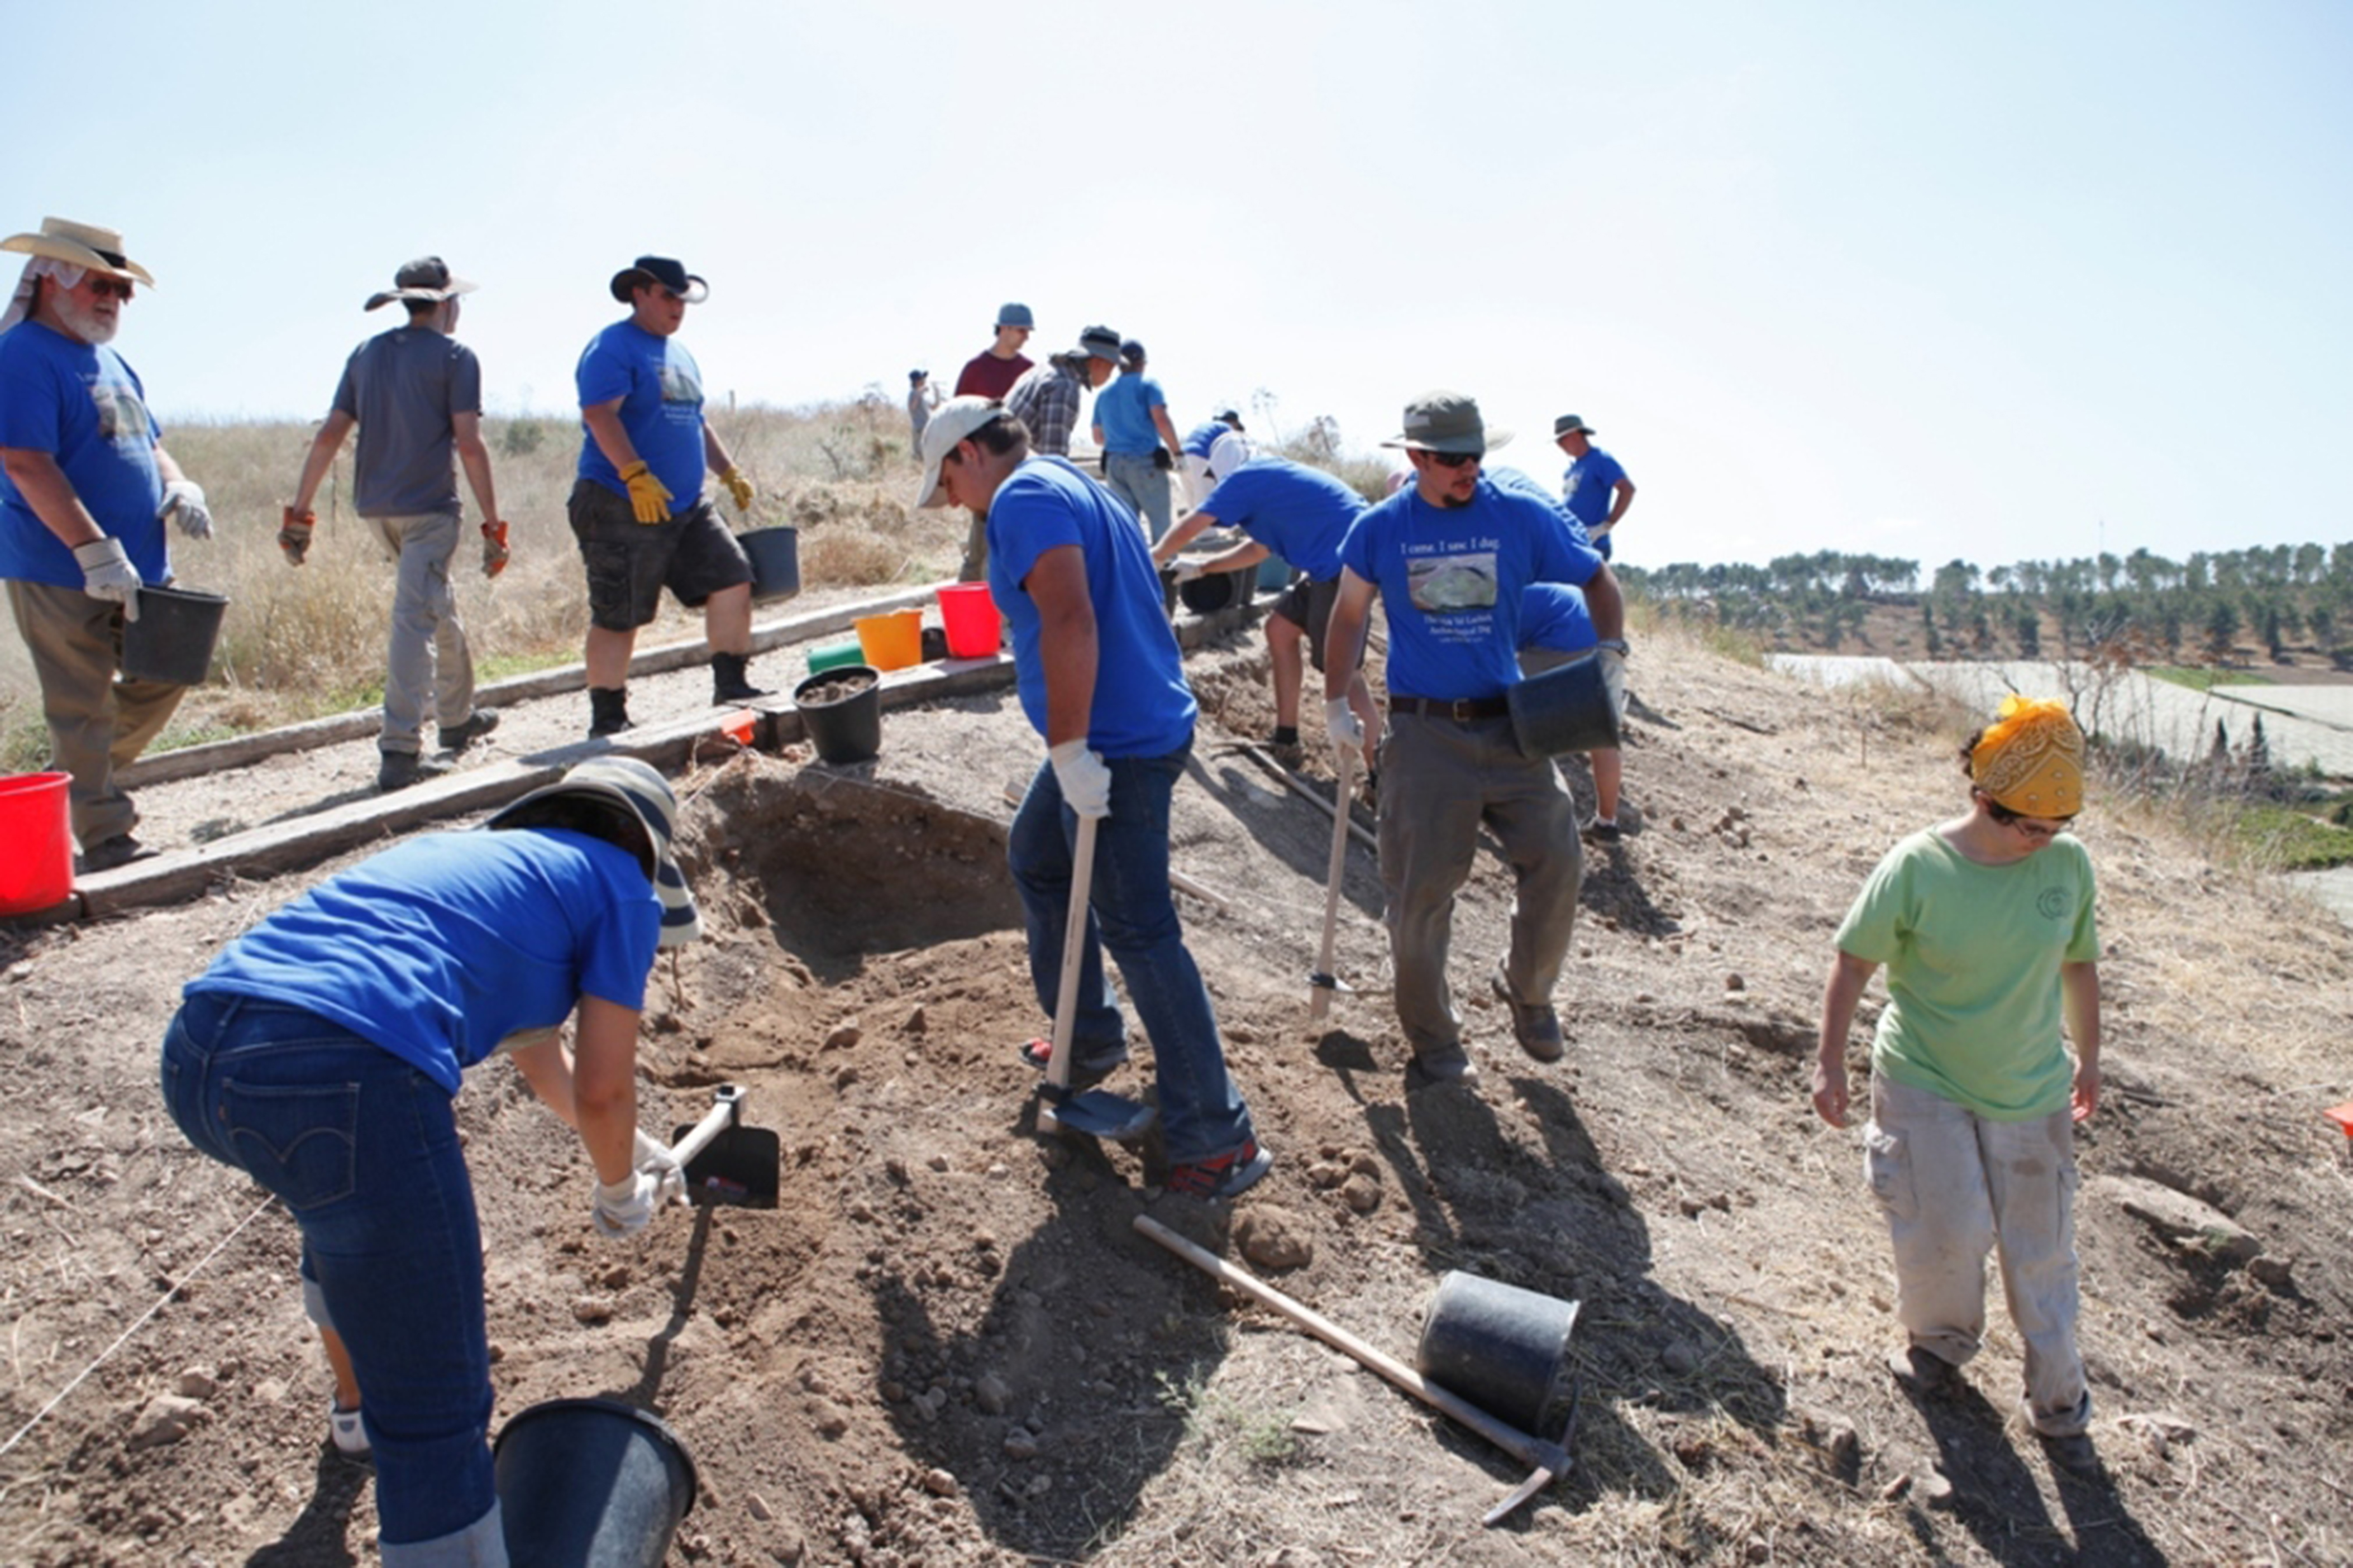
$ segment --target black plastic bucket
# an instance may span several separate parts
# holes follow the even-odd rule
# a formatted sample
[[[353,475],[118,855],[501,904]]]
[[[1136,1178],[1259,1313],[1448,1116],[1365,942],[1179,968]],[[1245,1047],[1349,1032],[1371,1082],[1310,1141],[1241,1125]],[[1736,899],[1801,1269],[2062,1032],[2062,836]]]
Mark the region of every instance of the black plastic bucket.
[[[881,740],[880,673],[869,665],[858,664],[831,668],[808,676],[795,688],[794,701],[821,762],[841,766],[871,759],[879,753]],[[823,689],[852,683],[863,679],[863,689],[827,700],[814,700],[811,694]]]
[[[674,1531],[691,1508],[697,1487],[695,1468],[685,1447],[660,1420],[649,1413],[607,1398],[553,1400],[527,1408],[505,1424],[493,1447],[495,1482],[512,1568],[659,1568],[667,1556]]]
[[[199,685],[206,677],[228,600],[220,595],[149,584],[138,590],[138,619],[124,621],[121,673],[129,679],[181,685]]]
[[[1616,711],[1609,692],[1601,658],[1597,654],[1579,658],[1511,686],[1506,696],[1515,740],[1522,753],[1532,758],[1619,747],[1621,740]]]
[[[1234,571],[1211,574],[1194,578],[1180,584],[1179,595],[1185,605],[1198,615],[1207,615],[1247,605],[1252,600],[1256,585],[1257,568],[1253,566]]]
[[[736,541],[746,555],[754,574],[752,589],[754,601],[775,600],[797,595],[801,585],[797,557],[797,529],[786,525],[753,530],[738,535]]]
[[[1567,1350],[1581,1305],[1459,1271],[1443,1276],[1428,1309],[1415,1363],[1421,1374],[1528,1435],[1547,1441],[1561,1441],[1574,1410],[1575,1392]]]

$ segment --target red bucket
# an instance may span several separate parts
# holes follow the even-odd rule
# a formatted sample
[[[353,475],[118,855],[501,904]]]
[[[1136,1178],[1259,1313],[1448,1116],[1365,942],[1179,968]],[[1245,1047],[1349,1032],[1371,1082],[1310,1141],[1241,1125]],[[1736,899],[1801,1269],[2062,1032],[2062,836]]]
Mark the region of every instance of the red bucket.
[[[69,775],[60,772],[0,777],[0,915],[16,915],[47,909],[66,900],[71,892],[72,851],[69,826]]]
[[[1000,620],[989,589],[985,583],[966,583],[943,586],[937,591],[949,658],[977,658],[994,657],[1001,646]]]

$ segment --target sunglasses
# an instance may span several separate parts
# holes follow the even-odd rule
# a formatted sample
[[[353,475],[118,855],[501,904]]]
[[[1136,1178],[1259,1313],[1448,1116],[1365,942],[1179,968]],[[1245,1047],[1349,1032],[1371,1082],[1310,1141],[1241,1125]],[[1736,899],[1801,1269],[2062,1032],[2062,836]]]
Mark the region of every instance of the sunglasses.
[[[1989,816],[1999,824],[2014,828],[2029,839],[2048,840],[2073,825],[2073,816],[2045,820],[2030,818],[1988,798]]]
[[[1482,454],[1472,453],[1444,453],[1432,451],[1426,454],[1436,465],[1451,469],[1459,469],[1467,466],[1479,465],[1482,460]]]
[[[129,279],[94,276],[88,279],[88,288],[94,296],[100,298],[111,297],[126,302],[134,297],[134,284]]]

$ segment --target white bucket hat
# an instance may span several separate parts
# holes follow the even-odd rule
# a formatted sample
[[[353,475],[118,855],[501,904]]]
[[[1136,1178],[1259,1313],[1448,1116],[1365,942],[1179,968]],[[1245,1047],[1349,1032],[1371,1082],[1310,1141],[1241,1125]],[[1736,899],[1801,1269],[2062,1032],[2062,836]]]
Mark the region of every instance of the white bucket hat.
[[[659,946],[665,948],[684,946],[701,934],[700,916],[688,884],[677,862],[672,843],[678,803],[664,776],[642,760],[622,756],[594,758],[573,766],[555,783],[531,793],[493,815],[483,826],[490,829],[529,827],[545,819],[532,810],[537,805],[564,795],[580,795],[621,805],[644,829],[652,858],[651,865],[642,862],[662,907]]]

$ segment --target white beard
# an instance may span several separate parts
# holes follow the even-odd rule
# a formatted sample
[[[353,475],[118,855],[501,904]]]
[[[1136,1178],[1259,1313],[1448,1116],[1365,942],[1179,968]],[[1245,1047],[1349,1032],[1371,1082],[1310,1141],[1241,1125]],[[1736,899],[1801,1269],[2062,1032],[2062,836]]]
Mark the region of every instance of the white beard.
[[[69,296],[60,291],[52,298],[51,304],[58,318],[75,336],[92,345],[108,343],[119,329],[119,320],[104,320],[94,313],[85,313]]]

